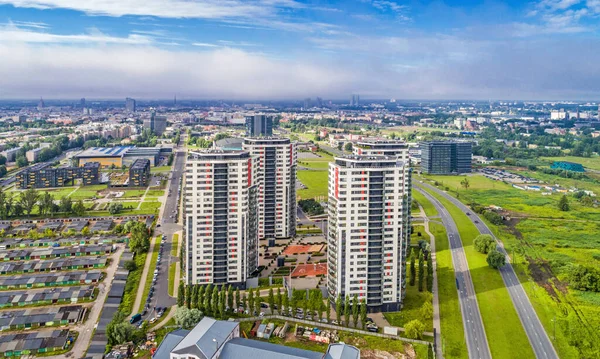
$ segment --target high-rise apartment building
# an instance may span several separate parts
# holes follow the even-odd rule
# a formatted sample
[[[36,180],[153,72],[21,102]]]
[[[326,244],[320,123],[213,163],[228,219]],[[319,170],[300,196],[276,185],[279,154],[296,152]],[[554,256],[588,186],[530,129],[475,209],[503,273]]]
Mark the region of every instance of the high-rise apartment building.
[[[350,106],[359,106],[360,98],[361,97],[357,94],[353,94],[351,97],[350,104]]]
[[[440,174],[444,175],[453,174],[470,173],[472,169],[472,142],[442,141],[432,141],[430,142],[421,142],[419,146],[421,150],[421,169],[423,173],[432,174]]]
[[[267,115],[261,114],[257,114],[255,115],[250,115],[246,116],[245,122],[246,126],[246,135],[250,137],[263,136],[273,136],[272,128],[273,129],[273,121],[272,117]]]
[[[245,151],[206,150],[202,152],[190,152],[186,162],[185,185],[186,280],[187,284],[223,284],[227,283],[243,287],[248,277],[258,267],[258,228],[257,175],[258,159]]]
[[[144,119],[144,127],[149,129],[155,134],[159,136],[165,132],[167,125],[167,116],[157,115],[156,112],[152,109],[150,118]]]
[[[365,140],[359,141],[353,146],[353,155],[380,156],[393,156],[403,160],[408,161],[409,157],[408,144],[402,141],[388,140]]]
[[[259,138],[244,138],[243,149],[259,159],[256,169],[257,182],[259,187],[258,192],[258,219],[259,238],[285,238],[294,236],[296,228],[296,193],[295,189],[297,158],[295,145],[288,138],[258,137]]]
[[[370,311],[396,311],[401,308],[406,286],[406,258],[408,253],[410,238],[411,170],[408,163],[393,156],[349,156],[336,158],[329,166],[329,180],[328,229],[327,233],[328,247],[328,271],[327,287],[331,300],[341,297],[358,295],[359,300],[365,300]]]
[[[125,103],[126,110],[129,112],[135,112],[136,110],[136,100],[132,98],[126,98]]]

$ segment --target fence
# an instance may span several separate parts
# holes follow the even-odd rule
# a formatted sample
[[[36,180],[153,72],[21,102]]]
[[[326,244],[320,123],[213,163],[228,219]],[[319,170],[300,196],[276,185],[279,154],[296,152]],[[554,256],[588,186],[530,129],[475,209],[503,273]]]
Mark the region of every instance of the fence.
[[[266,315],[262,317],[239,318],[235,318],[235,321],[241,322],[246,321],[254,321],[268,319],[276,319],[284,321],[294,322],[304,324],[310,326],[315,326],[342,331],[372,336],[389,339],[400,340],[405,342],[428,345],[433,343],[427,341],[407,338],[402,337],[393,335],[372,332],[351,328],[344,327],[325,323],[309,321],[301,319],[296,318],[277,315]]]

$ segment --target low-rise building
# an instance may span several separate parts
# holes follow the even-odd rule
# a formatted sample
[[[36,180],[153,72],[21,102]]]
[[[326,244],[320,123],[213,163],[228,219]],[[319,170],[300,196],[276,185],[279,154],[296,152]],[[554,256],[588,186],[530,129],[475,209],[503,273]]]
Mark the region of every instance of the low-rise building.
[[[99,184],[99,174],[100,164],[96,162],[88,162],[82,167],[73,167],[53,168],[46,164],[39,164],[39,166],[28,168],[20,172],[16,175],[17,185],[19,189],[38,188],[45,188],[62,187],[71,184],[76,179],[81,179],[83,186]]]

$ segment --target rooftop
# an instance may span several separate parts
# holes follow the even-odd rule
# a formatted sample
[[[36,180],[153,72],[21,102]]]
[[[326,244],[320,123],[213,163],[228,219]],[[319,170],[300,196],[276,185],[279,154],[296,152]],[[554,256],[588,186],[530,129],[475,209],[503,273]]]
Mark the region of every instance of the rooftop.
[[[172,353],[179,354],[188,354],[197,356],[199,358],[212,358],[217,350],[217,347],[221,347],[239,324],[237,322],[219,321],[205,316],[190,332],[186,337],[182,339],[172,351]]]
[[[323,359],[323,354],[321,353],[295,348],[283,346],[255,340],[240,338],[235,338],[227,342],[219,357],[221,359],[236,359],[240,358],[249,359]]]
[[[117,146],[115,147],[93,147],[83,151],[75,156],[79,158],[100,157],[121,157],[131,149],[134,147],[128,146]]]

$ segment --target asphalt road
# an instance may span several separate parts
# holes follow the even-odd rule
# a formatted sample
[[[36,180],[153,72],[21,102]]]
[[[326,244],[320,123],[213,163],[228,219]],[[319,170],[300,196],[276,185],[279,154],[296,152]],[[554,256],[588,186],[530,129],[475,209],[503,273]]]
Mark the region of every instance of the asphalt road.
[[[174,164],[169,185],[167,189],[167,198],[162,216],[159,220],[160,227],[156,228],[156,234],[165,234],[167,238],[163,246],[160,264],[157,266],[158,272],[157,280],[154,289],[154,295],[150,302],[150,309],[147,314],[143,319],[149,320],[157,314],[152,311],[156,307],[170,307],[176,304],[176,298],[169,295],[168,290],[168,272],[170,264],[174,262],[179,262],[179,257],[170,255],[173,242],[173,234],[181,230],[183,225],[177,223],[178,212],[178,198],[180,198],[180,190],[181,178],[184,173],[185,165],[185,151],[183,147],[176,147],[175,150]],[[147,275],[153,275],[152,272]]]
[[[497,239],[480,217],[461,202],[447,193],[427,184],[422,185],[440,194],[457,206],[461,211],[470,213],[469,217],[481,234],[490,234],[498,243],[498,250],[507,257],[507,264],[500,268],[500,272],[516,310],[537,358],[559,358],[549,337],[544,329],[523,288],[510,263],[502,242],[498,241]]]
[[[461,239],[456,225],[446,208],[436,199],[426,192],[417,187],[414,187],[420,192],[435,206],[446,229],[450,245],[451,253],[462,316],[469,357],[479,359],[492,359],[476,297]]]

